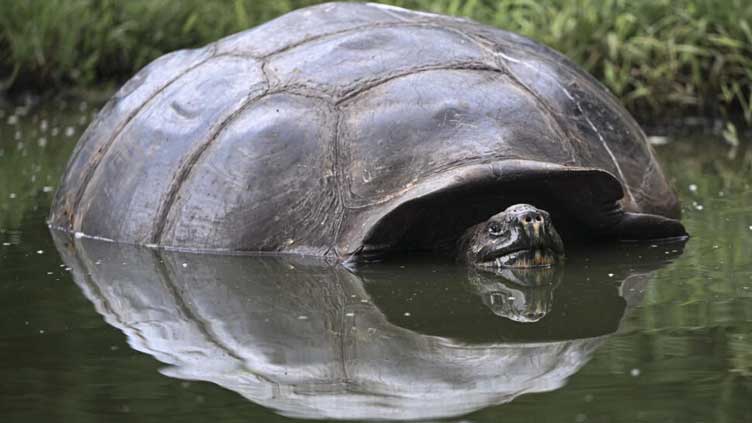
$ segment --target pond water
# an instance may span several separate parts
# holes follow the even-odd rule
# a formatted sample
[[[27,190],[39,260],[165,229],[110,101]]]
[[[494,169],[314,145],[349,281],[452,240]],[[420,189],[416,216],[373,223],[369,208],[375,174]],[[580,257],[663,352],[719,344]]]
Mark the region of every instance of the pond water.
[[[361,267],[356,272],[310,259],[200,255],[158,251],[51,234],[44,222],[55,184],[78,137],[96,108],[79,101],[55,101],[42,108],[0,107],[0,414],[3,422],[96,421],[191,421],[412,420],[475,422],[752,422],[752,150],[747,139],[734,147],[713,136],[669,137],[656,149],[683,202],[683,220],[692,237],[686,244],[613,245],[605,249],[571,251],[564,269],[532,272],[478,273],[440,260],[418,257]]]

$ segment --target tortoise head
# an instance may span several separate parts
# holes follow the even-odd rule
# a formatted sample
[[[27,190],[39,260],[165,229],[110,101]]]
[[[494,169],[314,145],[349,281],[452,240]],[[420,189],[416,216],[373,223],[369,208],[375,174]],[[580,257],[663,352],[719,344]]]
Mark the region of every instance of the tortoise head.
[[[516,204],[482,222],[467,229],[458,242],[458,253],[461,260],[482,268],[496,268],[507,267],[516,268],[549,267],[562,261],[564,257],[563,243],[552,223],[549,213],[527,204]]]

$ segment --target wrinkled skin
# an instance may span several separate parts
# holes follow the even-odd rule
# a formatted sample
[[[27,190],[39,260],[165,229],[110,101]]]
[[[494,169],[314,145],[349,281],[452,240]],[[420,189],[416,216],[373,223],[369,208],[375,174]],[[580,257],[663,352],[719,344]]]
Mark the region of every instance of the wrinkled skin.
[[[480,268],[520,268],[549,267],[564,260],[564,249],[562,241],[553,225],[549,213],[527,204],[516,204],[482,222],[467,229],[458,242],[458,259]]]

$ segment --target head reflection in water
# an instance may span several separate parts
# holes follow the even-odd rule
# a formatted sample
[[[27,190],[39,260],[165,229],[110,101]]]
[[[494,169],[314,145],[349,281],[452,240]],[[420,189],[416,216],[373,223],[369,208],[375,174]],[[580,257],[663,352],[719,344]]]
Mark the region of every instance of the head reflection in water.
[[[212,382],[286,416],[314,419],[381,420],[424,420],[459,416],[493,405],[509,402],[521,394],[556,390],[591,358],[592,354],[618,326],[628,304],[612,282],[584,289],[579,278],[560,282],[552,306],[550,297],[558,277],[530,278],[529,274],[473,274],[469,280],[465,266],[375,266],[353,273],[341,266],[278,258],[185,254],[67,237],[56,233],[56,243],[77,284],[108,323],[125,333],[132,348],[148,354],[166,365],[160,372],[174,378]],[[486,302],[497,294],[524,297],[524,302],[508,307]],[[631,283],[647,279],[648,272],[636,276],[626,271],[619,276]],[[547,313],[546,317],[533,324],[529,313]],[[526,320],[528,324],[499,317],[494,313]]]
[[[560,282],[563,273],[561,268],[556,268],[542,268],[520,269],[502,268],[491,271],[471,270],[468,279],[469,283],[481,298],[483,303],[496,315],[521,323],[532,323],[543,319],[552,307],[554,296],[554,291]]]

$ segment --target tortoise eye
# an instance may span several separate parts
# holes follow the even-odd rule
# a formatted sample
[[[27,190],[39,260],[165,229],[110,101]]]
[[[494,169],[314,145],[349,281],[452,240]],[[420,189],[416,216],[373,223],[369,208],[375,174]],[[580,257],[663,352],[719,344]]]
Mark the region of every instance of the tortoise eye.
[[[497,222],[490,222],[488,226],[488,232],[492,235],[501,235],[502,231],[502,225]]]

